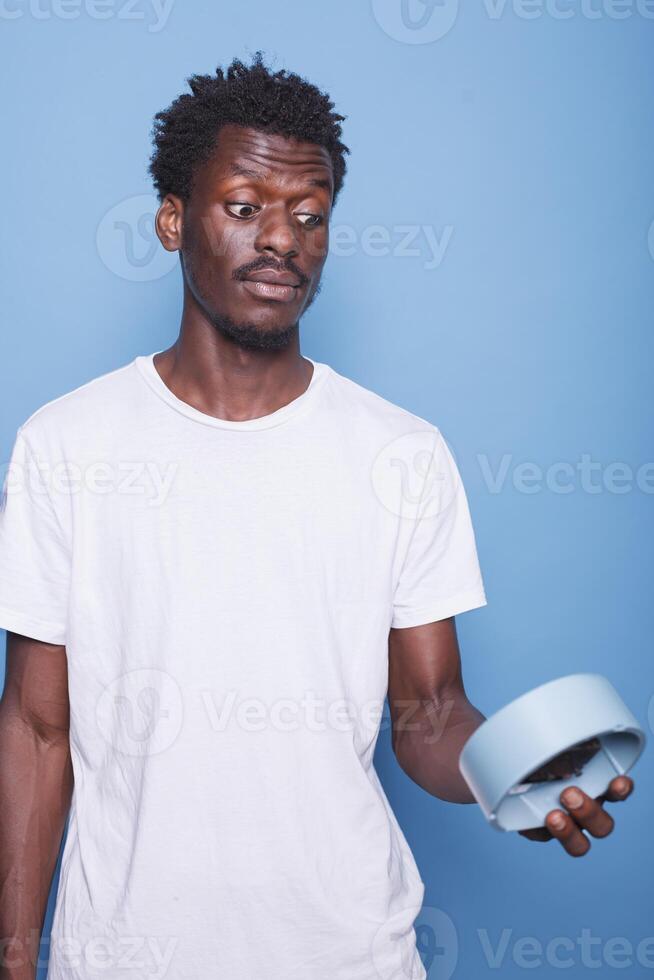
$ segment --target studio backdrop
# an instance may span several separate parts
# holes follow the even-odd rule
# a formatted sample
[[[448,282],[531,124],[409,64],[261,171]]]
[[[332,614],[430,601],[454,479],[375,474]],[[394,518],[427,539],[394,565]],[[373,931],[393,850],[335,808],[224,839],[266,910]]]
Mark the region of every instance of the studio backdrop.
[[[262,50],[273,67],[294,70],[328,91],[345,118],[342,137],[351,150],[344,189],[333,213],[322,291],[300,325],[301,351],[440,427],[456,459],[468,496],[489,605],[457,617],[467,696],[486,716],[537,684],[574,672],[600,672],[614,685],[650,736],[654,725],[652,634],[654,463],[652,380],[654,281],[654,148],[651,107],[654,94],[654,7],[651,0],[365,0],[329,4],[160,0],[2,0],[0,24],[4,84],[3,221],[3,323],[0,365],[0,449],[5,469],[17,427],[43,403],[142,354],[168,347],[176,337],[181,309],[181,279],[177,256],[163,251],[153,231],[155,197],[147,174],[152,116],[185,89],[185,78]],[[651,822],[653,794],[648,750],[633,773],[636,790],[628,804],[608,806],[617,828],[582,860],[572,860],[556,842],[537,843],[489,828],[477,806],[448,804],[426,794],[403,773],[392,755],[386,710],[375,764],[426,883],[425,901],[415,926],[429,979],[585,975],[654,977]]]

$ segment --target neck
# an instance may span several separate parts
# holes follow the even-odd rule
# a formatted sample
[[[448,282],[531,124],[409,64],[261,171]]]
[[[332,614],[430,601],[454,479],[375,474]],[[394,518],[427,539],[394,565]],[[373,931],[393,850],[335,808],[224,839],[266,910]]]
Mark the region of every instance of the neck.
[[[171,346],[154,357],[154,365],[164,382],[176,396],[203,412],[225,420],[242,421],[270,414],[301,395],[309,385],[313,370],[311,363],[300,352],[299,325],[295,324],[285,345],[276,349],[253,349],[242,346],[211,323],[195,303],[185,300],[179,335]]]

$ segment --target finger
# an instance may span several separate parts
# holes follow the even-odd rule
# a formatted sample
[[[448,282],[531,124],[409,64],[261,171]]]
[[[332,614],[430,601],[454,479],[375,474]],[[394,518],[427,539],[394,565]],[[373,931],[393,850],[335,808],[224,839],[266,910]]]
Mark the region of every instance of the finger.
[[[553,837],[559,841],[569,855],[575,857],[580,857],[587,853],[591,846],[590,842],[569,814],[564,811],[556,809],[547,814],[546,825],[551,832]]]
[[[560,800],[569,811],[574,821],[593,836],[599,838],[605,837],[612,832],[615,823],[611,815],[605,811],[599,801],[590,797],[577,787],[568,787],[561,795]]]
[[[602,799],[609,802],[618,802],[626,799],[630,796],[634,789],[634,781],[629,776],[621,775],[616,777],[612,780],[604,794],[602,794]]]
[[[528,839],[541,842],[546,842],[552,840],[552,835],[546,827],[540,827],[536,828],[531,828],[517,832]]]

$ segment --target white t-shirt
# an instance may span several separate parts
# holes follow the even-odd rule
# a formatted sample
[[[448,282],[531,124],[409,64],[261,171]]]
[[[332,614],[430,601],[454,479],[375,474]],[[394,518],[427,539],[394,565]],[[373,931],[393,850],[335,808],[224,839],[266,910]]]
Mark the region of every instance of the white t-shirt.
[[[486,604],[469,510],[453,457],[437,427],[318,362],[306,392],[271,414],[246,421],[219,420],[182,401],[164,384],[149,353],[41,406],[17,431],[0,510],[0,627],[67,647],[74,788],[50,945],[49,980],[237,979],[248,980],[417,980],[426,976],[417,951],[414,924],[425,886],[372,763],[387,689],[389,628],[425,624]]]

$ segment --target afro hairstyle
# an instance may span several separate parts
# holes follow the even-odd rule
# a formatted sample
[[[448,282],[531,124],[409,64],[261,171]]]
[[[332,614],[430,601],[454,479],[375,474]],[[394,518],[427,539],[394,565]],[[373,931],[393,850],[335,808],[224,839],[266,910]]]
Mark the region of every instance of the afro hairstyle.
[[[185,203],[190,198],[196,168],[211,157],[222,125],[234,124],[321,145],[329,152],[332,162],[334,182],[333,205],[341,189],[346,171],[345,155],[351,151],[341,141],[341,122],[347,118],[333,111],[334,105],[328,95],[299,75],[284,69],[274,72],[264,65],[261,51],[256,51],[250,66],[235,58],[225,71],[219,65],[214,75],[193,75],[187,79],[192,94],[185,93],[176,98],[169,107],[155,115],[151,134],[154,146],[148,169],[161,202],[167,193],[177,194]]]

